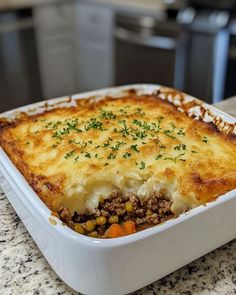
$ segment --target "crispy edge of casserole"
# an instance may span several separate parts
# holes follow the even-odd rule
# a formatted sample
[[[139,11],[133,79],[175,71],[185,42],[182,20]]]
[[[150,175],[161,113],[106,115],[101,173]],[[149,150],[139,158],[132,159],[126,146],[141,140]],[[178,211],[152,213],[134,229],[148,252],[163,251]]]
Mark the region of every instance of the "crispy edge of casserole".
[[[193,145],[192,141],[200,139],[204,145],[204,138],[216,140],[218,145],[220,144],[227,149],[227,154],[221,150],[220,153],[228,159],[222,158],[223,163],[219,163],[219,159],[215,158],[214,144],[207,148],[199,149],[197,161],[191,163],[190,167],[187,166],[185,159],[175,167],[170,163],[166,164],[162,170],[163,174],[163,181],[169,183],[176,181],[176,170],[181,169],[185,169],[188,173],[180,175],[177,174],[177,189],[181,199],[179,203],[172,211],[177,214],[190,209],[198,205],[214,200],[219,196],[236,187],[236,159],[232,155],[236,150],[236,136],[233,132],[236,124],[229,124],[225,123],[219,118],[213,116],[213,122],[208,123],[203,121],[205,115],[210,113],[204,109],[199,101],[184,101],[184,95],[176,90],[163,89],[151,95],[138,95],[133,91],[127,92],[123,97],[119,98],[106,97],[98,101],[94,98],[78,100],[76,107],[64,107],[56,106],[56,108],[51,110],[46,110],[40,114],[30,115],[23,113],[16,119],[10,121],[6,118],[0,119],[0,144],[16,166],[24,176],[35,191],[51,210],[58,212],[63,209],[64,203],[58,204],[55,200],[64,198],[64,193],[65,175],[59,172],[51,175],[45,175],[41,166],[38,171],[32,164],[30,160],[30,156],[25,158],[25,150],[27,143],[23,143],[14,137],[14,131],[21,126],[25,125],[30,127],[36,121],[41,118],[55,114],[66,116],[73,114],[77,115],[76,111],[81,108],[85,114],[85,121],[91,119],[91,115],[99,107],[106,107],[106,103],[114,103],[119,102],[118,107],[125,103],[137,105],[137,99],[139,103],[145,111],[149,111],[157,109],[166,116],[171,118],[178,127],[178,120],[184,126],[188,135],[191,140],[191,146]],[[195,114],[189,115],[189,110],[197,105],[201,111],[200,116],[194,120]],[[207,163],[201,162],[201,153],[208,153]],[[170,146],[173,148],[186,144],[180,140]],[[33,135],[40,148],[40,132]],[[90,137],[96,136],[96,130],[92,130]],[[164,196],[172,202],[173,202],[173,196]],[[105,118],[108,125],[111,122],[112,118]],[[140,152],[149,154],[146,147]],[[113,191],[111,190],[106,197],[108,198]],[[123,155],[130,153],[130,150],[126,151]],[[171,138],[166,138],[168,144]],[[141,167],[143,167],[143,161],[140,161]],[[154,172],[152,167],[148,172]],[[90,115],[86,119],[86,112]],[[148,178],[144,176],[146,183]],[[135,160],[139,159],[137,154]],[[99,200],[95,202],[98,206]],[[176,96],[178,103],[175,103]],[[103,169],[109,170],[106,166]],[[120,161],[120,166],[124,163]],[[151,191],[152,196],[155,192]],[[223,171],[222,175],[219,170]],[[144,120],[148,119],[144,116]],[[87,177],[92,176],[88,174]]]

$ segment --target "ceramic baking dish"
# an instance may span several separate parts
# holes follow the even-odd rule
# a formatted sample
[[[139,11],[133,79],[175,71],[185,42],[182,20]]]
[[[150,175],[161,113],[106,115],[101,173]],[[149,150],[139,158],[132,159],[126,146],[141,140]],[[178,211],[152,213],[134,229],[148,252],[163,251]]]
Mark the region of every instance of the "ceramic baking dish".
[[[115,239],[95,239],[78,234],[66,226],[58,219],[52,216],[51,212],[36,194],[1,148],[0,150],[0,170],[4,177],[4,181],[1,185],[12,205],[47,260],[61,279],[74,289],[82,293],[93,295],[111,295],[126,294],[153,282],[220,246],[236,237],[236,189],[210,203],[196,208],[175,219],[166,222],[158,226],[150,228],[132,235]],[[130,88],[136,89],[141,93],[151,93],[160,87],[156,85],[132,85],[130,86],[101,90],[73,96],[71,103],[76,99],[93,96],[118,95]],[[11,117],[15,115],[16,111],[26,111],[41,112],[46,101],[1,114],[0,117],[4,116]],[[204,104],[215,115],[230,123],[235,123],[236,119],[208,105]],[[48,107],[57,102],[68,101],[67,97],[54,100],[47,101]],[[194,99],[186,95],[187,99]]]

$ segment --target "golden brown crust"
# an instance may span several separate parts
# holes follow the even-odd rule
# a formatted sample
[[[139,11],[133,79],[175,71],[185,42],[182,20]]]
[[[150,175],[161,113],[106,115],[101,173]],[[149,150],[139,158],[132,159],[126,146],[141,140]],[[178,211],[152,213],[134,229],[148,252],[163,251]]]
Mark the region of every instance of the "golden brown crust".
[[[66,108],[57,107],[37,115],[24,115],[12,122],[5,119],[0,120],[0,144],[16,166],[21,172],[35,191],[51,210],[57,211],[61,205],[66,206],[75,211],[83,205],[83,210],[97,205],[91,204],[92,200],[96,194],[96,188],[101,189],[101,194],[105,194],[115,189],[123,190],[132,189],[142,196],[152,193],[156,188],[156,184],[165,185],[172,196],[173,200],[180,200],[183,207],[191,208],[215,199],[226,192],[236,188],[236,135],[230,132],[226,133],[219,131],[215,124],[193,119],[187,115],[187,103],[182,114],[173,103],[164,100],[159,97],[160,92],[155,95],[145,95],[139,96],[130,91],[126,96],[116,99],[109,97],[96,102],[95,98],[78,100],[76,106]],[[193,102],[189,102],[188,107],[193,106]],[[103,191],[102,186],[107,187],[107,191]]]

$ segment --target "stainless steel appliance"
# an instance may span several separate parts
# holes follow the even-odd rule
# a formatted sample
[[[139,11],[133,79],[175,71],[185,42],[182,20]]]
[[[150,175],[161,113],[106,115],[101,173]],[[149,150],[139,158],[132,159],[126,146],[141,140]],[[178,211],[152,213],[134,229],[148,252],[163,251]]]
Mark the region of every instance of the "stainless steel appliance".
[[[227,66],[226,74],[225,87],[225,91],[224,96],[226,97],[230,97],[236,95],[236,15],[235,17],[231,19],[229,26],[230,35],[229,50]]]
[[[32,16],[30,10],[20,10],[16,12],[5,12],[0,14],[0,112],[29,103],[41,98],[41,89],[36,47],[34,36],[34,29]]]
[[[169,86],[173,86],[177,88],[182,88],[182,84],[183,82],[180,73],[183,73],[184,67],[183,69],[184,64],[181,58],[181,39],[182,27],[174,20],[157,20],[153,17],[149,16],[127,15],[123,14],[121,15],[117,15],[115,33],[115,84],[120,85],[130,83],[146,83],[156,83]]]
[[[220,10],[198,10],[191,7],[187,7],[179,12],[177,19],[178,22],[182,24],[185,32],[185,47],[184,51],[185,57],[184,83],[183,90],[195,96],[203,99],[210,103],[216,103],[223,99],[225,90],[225,82],[229,49],[229,32],[228,25],[230,17],[229,12]],[[193,16],[191,21],[188,21],[189,17],[188,18],[189,13]]]
[[[235,39],[236,33],[235,24],[236,0],[217,0],[213,1],[201,0],[186,0],[186,8],[182,8],[178,14],[177,21],[183,25],[185,32],[186,39],[185,46],[185,54],[186,58],[185,67],[184,90],[191,93],[196,96],[203,98],[209,102],[218,102],[224,98],[236,94],[235,78],[236,76],[236,57],[235,52],[236,44]]]
[[[196,7],[198,9],[212,9],[229,10],[236,9],[236,4],[235,0],[187,0],[187,5]]]
[[[161,20],[153,17],[128,14],[124,14],[118,15],[116,19],[115,38],[115,83],[119,85],[123,84],[139,82],[152,82],[174,87],[184,91],[202,99],[210,103],[215,103],[220,101],[226,97],[236,94],[236,85],[235,81],[236,73],[236,21],[234,21],[234,14],[236,9],[236,5],[235,1],[218,1],[190,0],[175,12],[171,18],[169,17],[168,10],[165,18]]]

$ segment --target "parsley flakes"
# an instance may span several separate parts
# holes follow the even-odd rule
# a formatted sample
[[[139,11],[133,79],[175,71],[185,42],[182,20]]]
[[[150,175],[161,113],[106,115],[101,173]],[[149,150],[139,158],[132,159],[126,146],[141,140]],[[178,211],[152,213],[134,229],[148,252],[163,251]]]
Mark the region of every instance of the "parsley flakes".
[[[136,145],[131,145],[131,149],[136,152],[139,153],[139,151],[137,147],[137,143]]]
[[[87,152],[86,152],[84,156],[85,157],[89,158],[90,159],[91,158],[91,154]]]
[[[184,144],[179,144],[175,146],[174,149],[175,150],[180,150],[178,151],[182,150],[186,150],[186,145]]]
[[[115,159],[116,157],[116,155],[112,153],[110,153],[107,158],[107,159],[111,160],[109,159]]]
[[[202,142],[207,143],[208,143],[208,139],[205,135],[202,140]]]
[[[102,110],[102,111],[99,117],[103,119],[116,119],[116,114],[115,114],[111,111]]]
[[[74,156],[76,151],[74,150],[71,151],[67,153],[66,154],[64,158],[67,159],[68,159]]]
[[[146,166],[145,162],[143,161],[142,161],[138,164],[138,168],[141,170],[144,170]]]
[[[87,125],[85,125],[85,131],[90,131],[88,130],[93,129],[102,130],[100,131],[106,130],[103,127],[103,123],[98,120],[95,118],[90,118],[88,121]]]
[[[126,158],[130,158],[132,154],[128,152],[126,152],[123,156],[123,158],[128,159]]]

